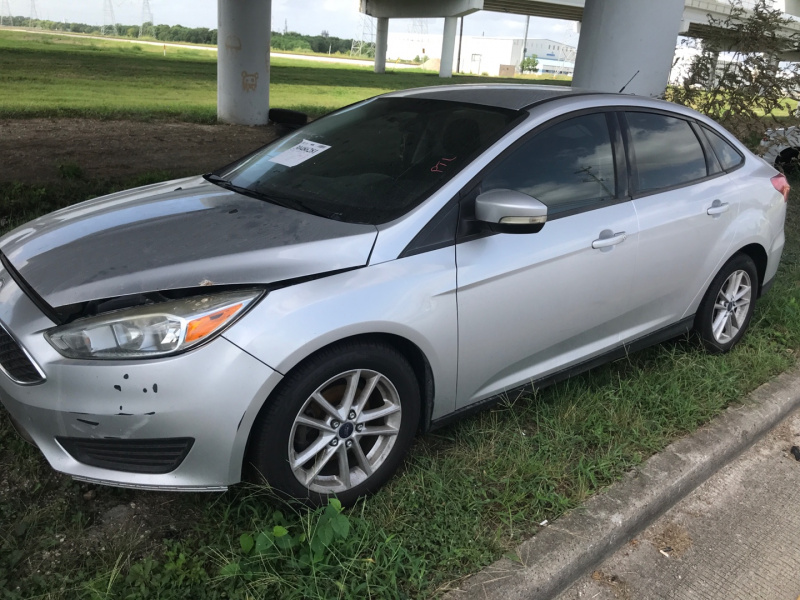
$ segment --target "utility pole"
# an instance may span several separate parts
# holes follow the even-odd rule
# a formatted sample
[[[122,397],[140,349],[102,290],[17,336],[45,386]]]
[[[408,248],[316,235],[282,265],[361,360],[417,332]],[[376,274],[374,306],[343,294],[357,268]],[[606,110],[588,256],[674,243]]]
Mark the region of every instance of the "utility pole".
[[[523,47],[522,58],[520,64],[520,70],[522,71],[521,65],[523,60],[524,61],[526,57],[527,51],[527,41],[528,37],[529,25],[530,16],[528,14],[526,17],[525,36],[524,34]]]
[[[4,25],[9,26],[9,25],[13,26],[13,17],[12,17],[8,0],[2,0],[2,4],[0,6],[0,26]]]
[[[34,27],[34,21],[36,21],[38,26],[38,16],[36,7],[35,0],[31,0],[30,5],[29,27]]]
[[[140,29],[138,38],[141,38],[149,33],[153,34],[154,23],[153,16],[149,3],[149,0],[142,0],[141,21]]]
[[[463,36],[464,15],[461,18],[459,37],[459,44],[457,60],[456,72],[459,73],[461,72],[460,67]]]
[[[102,35],[107,35],[110,30],[116,37],[118,34],[114,13],[112,0],[104,0],[104,23],[102,29]]]

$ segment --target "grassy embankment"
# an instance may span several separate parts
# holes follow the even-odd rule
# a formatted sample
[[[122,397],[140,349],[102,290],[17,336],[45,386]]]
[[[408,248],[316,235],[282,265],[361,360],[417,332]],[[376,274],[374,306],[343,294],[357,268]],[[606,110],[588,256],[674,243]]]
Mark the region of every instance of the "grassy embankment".
[[[216,54],[210,51],[167,47],[165,57],[161,46],[104,41],[71,36],[44,35],[0,30],[0,118],[30,117],[171,118],[212,124],[216,118]],[[368,67],[274,58],[271,62],[270,106],[303,110],[316,117],[353,102],[393,90],[442,84],[437,74],[416,69],[394,69],[389,65],[387,75],[377,75]],[[514,81],[518,80],[456,75],[453,82]],[[537,83],[564,83],[538,79]]]
[[[337,510],[310,512],[280,505],[263,490],[241,487],[219,496],[163,494],[88,487],[53,473],[36,450],[19,441],[6,419],[0,417],[0,597],[5,598],[231,598],[302,598],[429,597],[513,549],[520,540],[535,533],[541,520],[557,518],[681,435],[691,432],[770,377],[794,365],[800,342],[800,222],[793,212],[800,193],[792,192],[786,250],[775,287],[759,304],[748,335],[731,354],[709,357],[694,339],[674,340],[540,392],[506,399],[494,408],[417,440],[404,470],[378,495],[339,515]],[[9,39],[0,34],[0,114],[96,114],[104,117],[185,115],[200,122],[213,115],[213,65],[205,58],[190,55],[169,59],[137,51],[74,48],[66,41],[18,52],[8,49]],[[275,99],[285,93],[283,106],[317,106],[321,110],[381,91],[380,85],[425,75],[401,73],[379,80],[357,69],[275,65]],[[62,184],[40,186],[8,185],[0,189],[0,206],[8,211],[6,226],[99,193],[169,176],[170,172],[143,175],[138,181],[84,181],[76,171],[65,170]],[[161,99],[156,104],[142,97],[144,87]],[[97,97],[84,90],[87,80],[97,84]],[[18,98],[40,99],[30,110]],[[342,92],[334,96],[335,87],[318,81],[341,83]],[[115,81],[105,67],[121,68]],[[18,65],[10,76],[7,65]],[[32,64],[39,70],[26,76]]]

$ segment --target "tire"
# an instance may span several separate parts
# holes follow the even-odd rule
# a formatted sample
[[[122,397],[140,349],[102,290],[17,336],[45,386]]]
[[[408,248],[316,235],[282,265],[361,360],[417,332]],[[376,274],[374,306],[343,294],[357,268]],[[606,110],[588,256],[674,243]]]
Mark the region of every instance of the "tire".
[[[288,374],[255,423],[248,455],[251,467],[279,494],[312,506],[326,505],[329,498],[336,497],[345,505],[352,505],[358,498],[375,492],[389,479],[401,464],[412,442],[418,426],[420,413],[420,386],[409,361],[393,347],[377,343],[343,343],[323,350],[306,360]],[[346,393],[351,389],[356,391],[351,397]]]
[[[724,265],[712,281],[700,305],[696,319],[696,329],[708,351],[714,353],[728,352],[743,336],[750,322],[754,309],[759,283],[757,270],[752,259],[744,254],[736,254]]]

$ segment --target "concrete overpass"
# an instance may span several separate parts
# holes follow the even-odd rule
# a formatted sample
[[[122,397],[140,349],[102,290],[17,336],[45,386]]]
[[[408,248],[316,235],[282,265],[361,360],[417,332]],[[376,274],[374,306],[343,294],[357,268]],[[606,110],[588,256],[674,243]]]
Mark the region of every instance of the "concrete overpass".
[[[626,92],[648,96],[658,95],[666,88],[678,35],[702,37],[707,33],[708,14],[721,19],[730,14],[730,5],[725,1],[709,0],[360,0],[360,11],[377,19],[375,72],[385,73],[389,18],[444,18],[440,77],[449,78],[452,74],[458,18],[482,10],[578,21],[581,26],[573,83],[577,87],[616,92],[632,78],[626,88]],[[219,121],[252,125],[266,123],[269,105],[269,83],[271,16],[271,0],[218,0],[218,117]],[[800,0],[777,0],[776,5],[787,15],[800,15]],[[800,33],[800,24],[790,23],[786,33]]]

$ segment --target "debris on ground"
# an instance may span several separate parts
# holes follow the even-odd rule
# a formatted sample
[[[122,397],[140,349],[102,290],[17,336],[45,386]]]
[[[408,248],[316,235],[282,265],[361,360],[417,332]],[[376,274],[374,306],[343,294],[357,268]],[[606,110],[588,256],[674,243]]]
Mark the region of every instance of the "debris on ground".
[[[796,446],[793,446],[790,450],[790,452],[794,457],[796,460],[800,461],[800,447]]]

